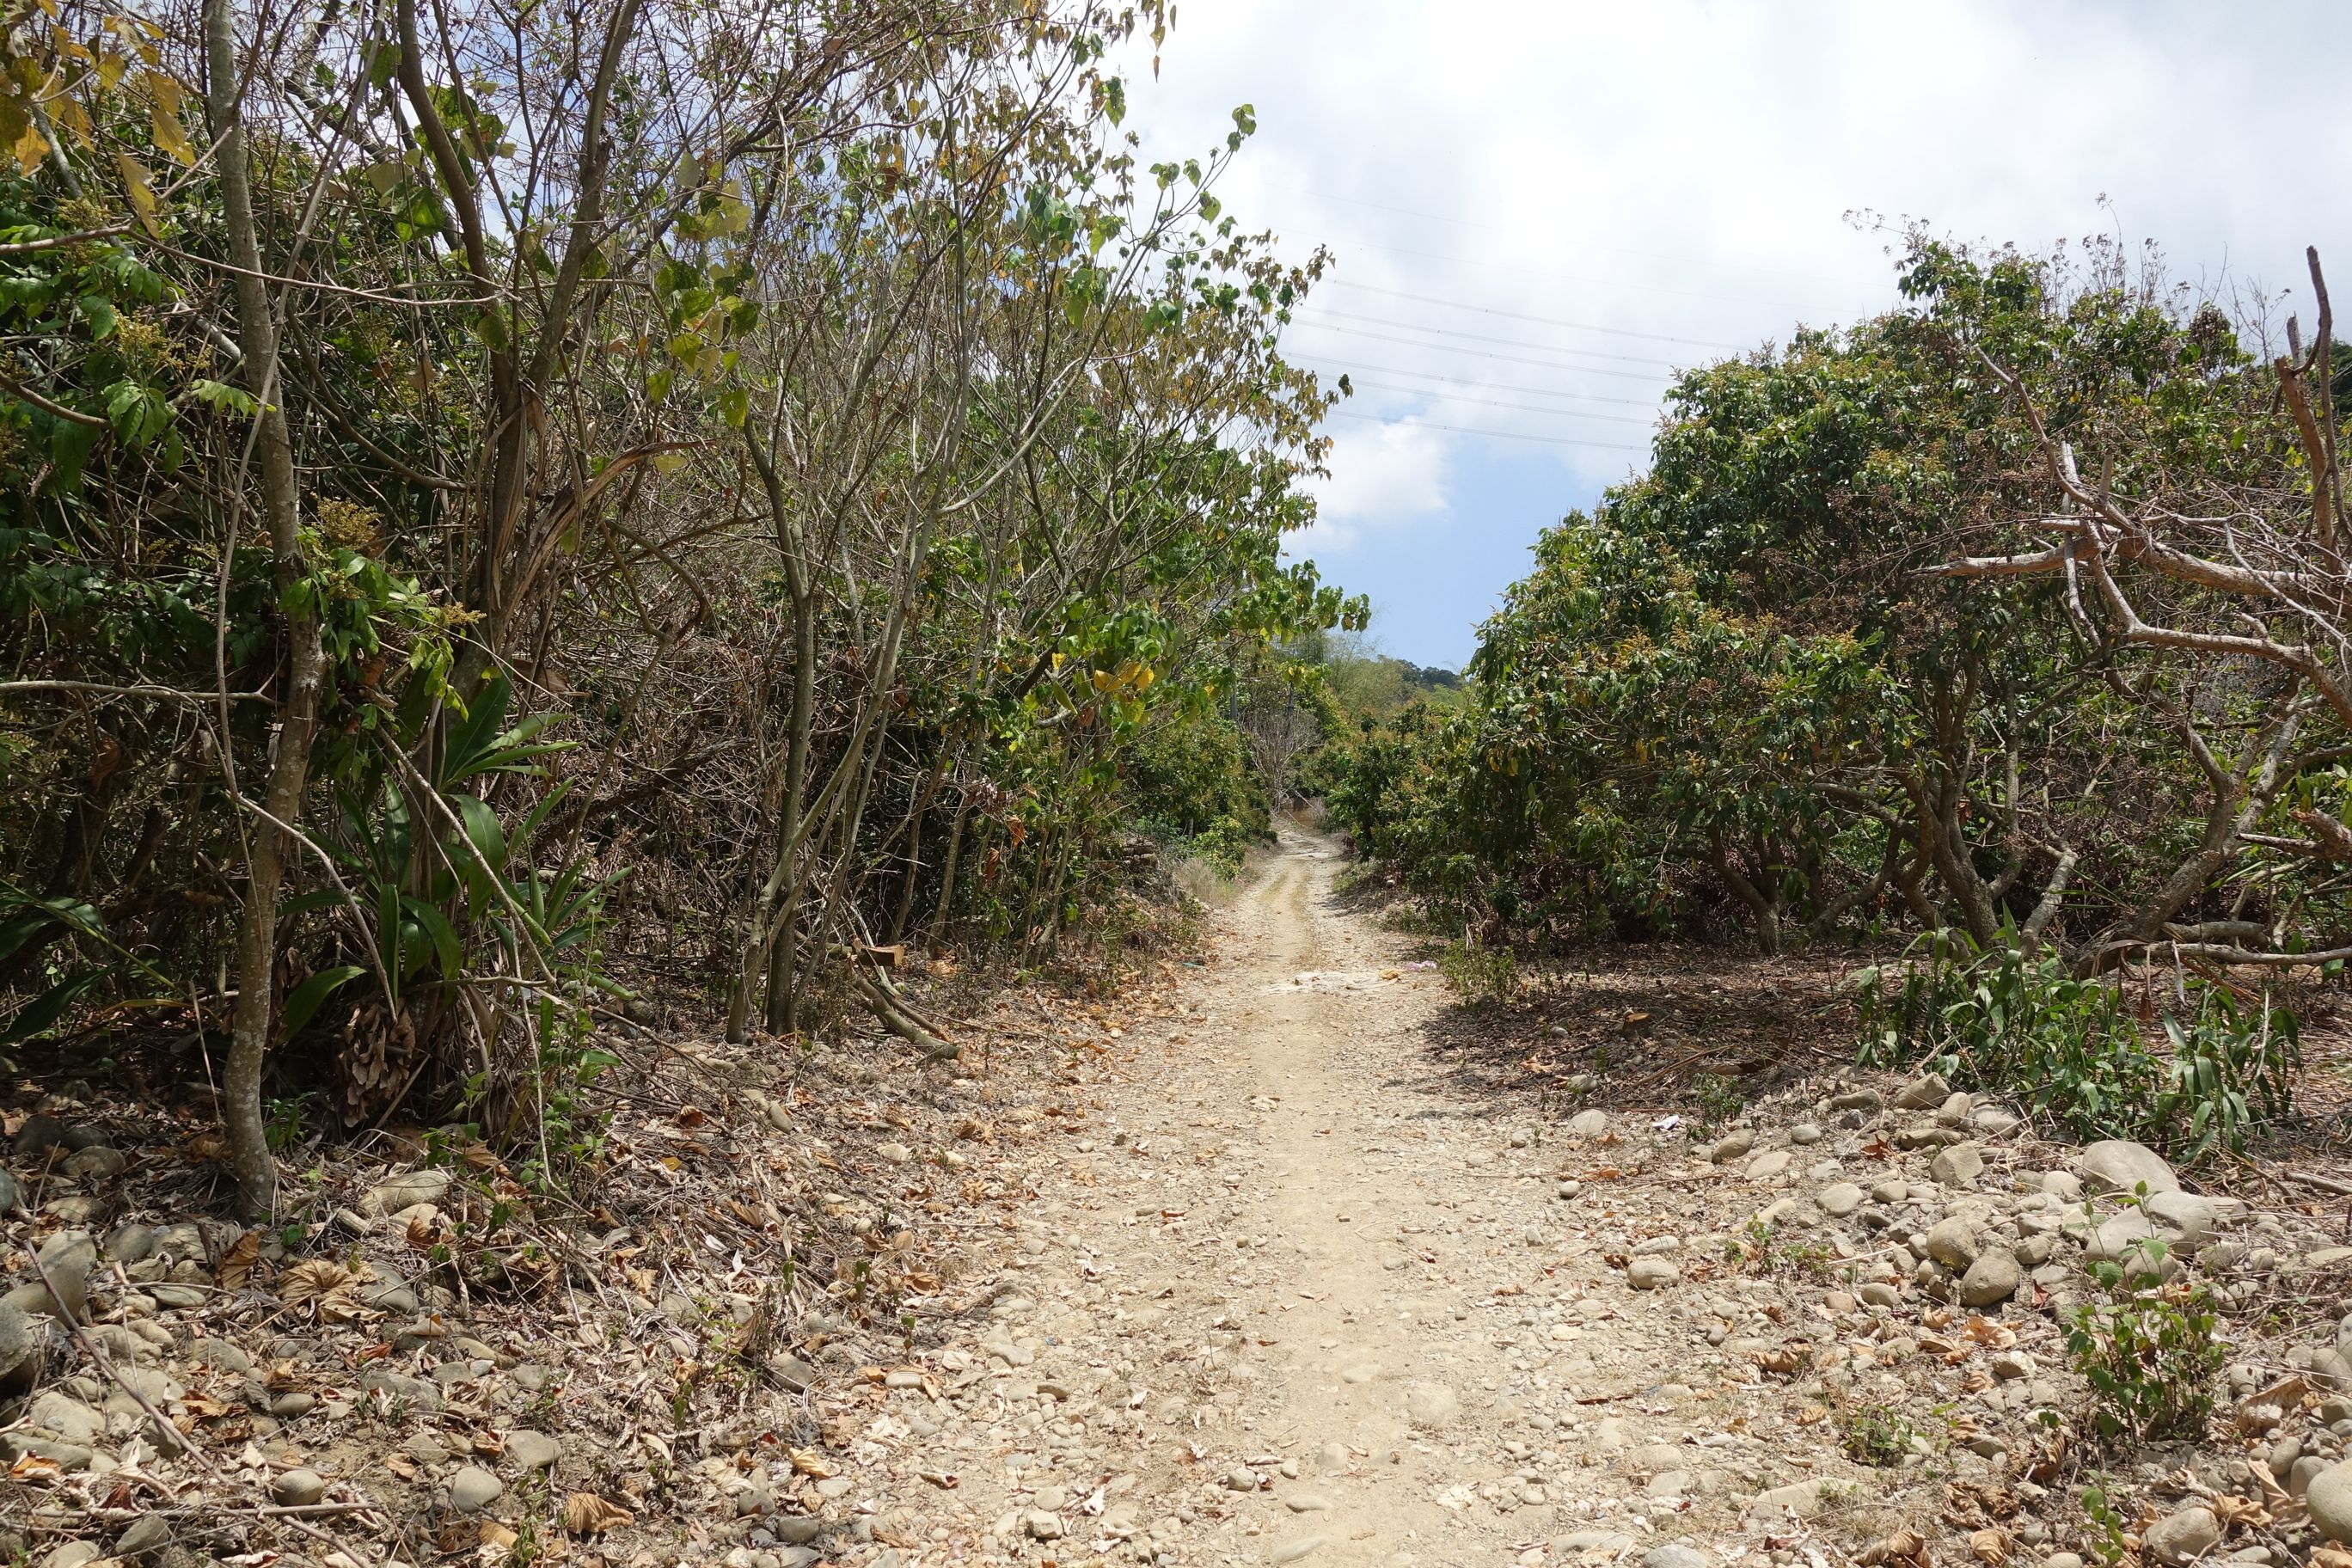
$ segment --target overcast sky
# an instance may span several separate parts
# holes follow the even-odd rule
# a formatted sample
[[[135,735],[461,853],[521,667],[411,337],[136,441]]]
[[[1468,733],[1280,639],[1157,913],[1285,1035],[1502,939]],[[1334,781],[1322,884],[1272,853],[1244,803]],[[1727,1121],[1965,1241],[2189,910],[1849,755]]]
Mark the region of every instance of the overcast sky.
[[[1139,70],[1129,119],[1150,156],[1199,153],[1223,138],[1235,103],[1254,104],[1259,130],[1220,192],[1245,226],[1273,228],[1293,258],[1327,245],[1339,263],[1286,340],[1293,358],[1352,382],[1315,527],[1296,543],[1332,580],[1373,597],[1376,638],[1390,653],[1456,667],[1541,528],[1641,467],[1665,377],[1678,366],[1881,310],[1894,301],[1887,227],[1915,217],[1953,238],[2046,246],[2095,233],[2158,242],[2189,279],[2265,285],[2310,320],[2301,248],[2316,243],[2352,298],[2352,121],[2329,110],[2330,83],[2352,37],[2352,6],[2290,4],[1943,4],[1546,0],[1181,0],[1156,86]]]

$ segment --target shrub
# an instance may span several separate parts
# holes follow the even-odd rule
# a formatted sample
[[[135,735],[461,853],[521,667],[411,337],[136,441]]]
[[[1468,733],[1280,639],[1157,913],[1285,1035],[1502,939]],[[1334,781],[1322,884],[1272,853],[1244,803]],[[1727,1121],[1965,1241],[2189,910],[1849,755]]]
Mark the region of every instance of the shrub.
[[[1478,1008],[1507,1005],[1516,998],[1520,985],[1516,959],[1509,948],[1473,946],[1464,942],[1450,943],[1439,958],[1440,972],[1451,989],[1466,1005]]]
[[[1853,976],[1863,1022],[1859,1056],[1864,1065],[1897,1069],[1932,1067],[1963,1086],[2000,1091],[2077,1138],[2128,1137],[2192,1162],[2218,1148],[2239,1152],[2257,1122],[2284,1116],[2292,1105],[2292,1076],[2300,1064],[2299,1031],[2293,1015],[2263,999],[2258,1006],[2242,1005],[2222,986],[2184,979],[2152,1042],[2112,981],[2077,978],[2054,952],[2027,952],[2010,929],[1991,949],[1980,949],[1963,932],[1947,928],[1918,939],[1906,962],[1892,971],[1874,966]]]
[[[1912,1450],[1916,1434],[1901,1412],[1880,1405],[1842,1405],[1833,1412],[1843,1451],[1852,1461],[1878,1468],[1896,1468]]]
[[[1727,1239],[1725,1246],[1725,1262],[1734,1268],[1763,1276],[1791,1275],[1826,1279],[1835,1279],[1835,1260],[1828,1250],[1815,1243],[1783,1241],[1775,1225],[1753,1218],[1745,1226],[1745,1239]]]
[[[1696,1108],[1694,1114],[1694,1131],[1702,1134],[1711,1134],[1715,1130],[1737,1118],[1746,1108],[1746,1096],[1738,1079],[1730,1075],[1703,1070],[1691,1079],[1689,1088]]]
[[[2153,1268],[2101,1261],[2093,1267],[2104,1298],[2075,1309],[2068,1323],[2067,1350],[2070,1363],[2090,1385],[2094,1402],[2092,1423],[2096,1437],[2109,1447],[2146,1442],[2200,1437],[2214,1402],[2212,1385],[2226,1356],[2212,1293],[2202,1283],[2159,1284],[2153,1276],[2161,1270],[2166,1244],[2154,1238],[2139,1243]]]

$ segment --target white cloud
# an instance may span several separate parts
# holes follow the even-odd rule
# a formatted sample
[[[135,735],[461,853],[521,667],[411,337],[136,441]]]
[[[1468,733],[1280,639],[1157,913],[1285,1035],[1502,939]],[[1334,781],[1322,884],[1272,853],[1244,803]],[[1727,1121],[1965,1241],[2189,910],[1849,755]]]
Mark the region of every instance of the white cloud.
[[[1854,226],[1850,210],[1919,218],[1951,237],[2043,247],[2091,234],[2158,238],[2177,269],[2209,285],[2253,282],[2307,297],[2302,247],[2315,243],[2352,291],[2352,209],[2324,195],[2352,184],[2352,131],[2296,87],[2298,62],[2342,58],[2352,41],[2352,7],[2284,0],[2212,6],[2175,0],[1989,0],[1961,7],[1832,0],[1767,5],[1716,0],[1184,0],[1155,86],[1144,57],[1132,70],[1129,125],[1143,128],[1146,158],[1202,153],[1222,142],[1234,104],[1252,102],[1260,129],[1220,193],[1244,224],[1275,229],[1294,258],[1323,243],[1339,262],[1286,342],[1296,358],[1368,390],[1349,406],[1423,422],[1368,441],[1365,425],[1338,421],[1325,534],[1308,547],[1403,550],[1465,503],[1492,452],[1557,462],[1563,506],[1638,464],[1670,369],[1895,304],[1889,231]],[[1496,586],[1523,568],[1524,554],[1497,545]],[[1489,445],[1433,425],[1505,437]]]
[[[1329,479],[1316,482],[1318,521],[1291,542],[1292,554],[1345,551],[1360,542],[1365,533],[1441,514],[1444,510],[1447,446],[1441,433],[1414,425],[1335,422]]]

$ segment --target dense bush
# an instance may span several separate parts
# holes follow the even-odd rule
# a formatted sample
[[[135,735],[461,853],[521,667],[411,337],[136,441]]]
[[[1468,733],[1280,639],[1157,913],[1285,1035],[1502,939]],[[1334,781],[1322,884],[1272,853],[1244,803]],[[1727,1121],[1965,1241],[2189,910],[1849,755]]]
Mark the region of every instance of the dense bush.
[[[1892,1068],[1932,1067],[1960,1086],[1996,1089],[2018,1099],[2030,1112],[2077,1139],[2121,1138],[2142,1142],[2192,1161],[2218,1149],[2239,1152],[2253,1125],[2286,1114],[2301,1058],[2297,1022],[2267,997],[2242,1005],[2225,985],[2186,977],[2139,989],[2140,1010],[2113,977],[2078,978],[2054,952],[2031,951],[2010,931],[1990,949],[1981,949],[1964,932],[1944,929],[1920,939],[1908,961],[1857,973],[1864,1063]]]
[[[67,0],[0,37],[0,647],[9,673],[0,753],[0,1041],[79,1065],[143,1019],[215,1061],[246,1207],[270,1205],[264,1102],[320,1090],[353,1126],[410,1108],[521,1135],[593,1069],[585,1037],[646,989],[741,1037],[832,1026],[845,1004],[912,1029],[856,956],[900,941],[988,945],[1013,968],[1036,963],[1134,867],[1132,825],[1228,848],[1265,826],[1233,711],[1242,679],[1278,685],[1302,639],[1361,614],[1282,548],[1309,520],[1327,393],[1278,355],[1279,334],[1323,263],[1286,264],[1223,208],[1216,184],[1255,127],[1246,105],[1202,156],[1141,165],[1110,59],[1168,10],[981,0],[852,5],[601,0],[559,11],[499,0],[364,9]]]
[[[2100,501],[2074,475],[2146,500],[2146,516],[2221,516],[2252,505],[2310,531],[2310,470],[2275,368],[2246,351],[2228,317],[2097,247],[2081,262],[2003,252],[1983,258],[1916,236],[1900,264],[1906,307],[1876,320],[1686,373],[1672,391],[1649,470],[1543,536],[1535,568],[1484,627],[1458,710],[1399,715],[1349,745],[1329,802],[1363,850],[1392,861],[1445,924],[1473,923],[1500,941],[1744,931],[1766,952],[1832,934],[1954,928],[1988,949],[2013,930],[2088,975],[2161,943],[2197,963],[2325,947],[2352,928],[2343,755],[2352,702],[2330,688],[2298,696],[2285,656],[2215,639],[2232,606],[2178,587],[2166,606],[2197,631],[2142,637],[2115,604],[2166,572],[2241,588],[2293,584],[2115,540],[2070,583],[2034,532]]]

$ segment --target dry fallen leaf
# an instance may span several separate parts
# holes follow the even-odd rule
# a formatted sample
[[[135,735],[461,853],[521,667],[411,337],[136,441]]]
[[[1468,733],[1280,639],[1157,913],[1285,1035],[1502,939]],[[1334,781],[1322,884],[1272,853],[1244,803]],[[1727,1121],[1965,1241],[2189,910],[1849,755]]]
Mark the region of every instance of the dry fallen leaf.
[[[248,1231],[241,1236],[225,1253],[216,1273],[217,1283],[224,1290],[237,1291],[247,1287],[257,1263],[260,1235],[259,1231]]]
[[[818,1480],[829,1479],[835,1474],[828,1462],[819,1454],[810,1449],[795,1448],[789,1450],[791,1465],[795,1473]]]
[[[281,1279],[277,1290],[282,1301],[290,1308],[308,1307],[314,1318],[337,1322],[355,1321],[368,1312],[358,1294],[359,1277],[339,1265],[326,1259],[311,1259],[291,1266]]]
[[[2273,1522],[2271,1513],[2260,1502],[2229,1494],[2219,1494],[2212,1497],[2210,1507],[2225,1527],[2267,1528]],[[2352,1556],[2346,1556],[2339,1568],[2352,1568]]]
[[[1974,1531],[1968,1538],[1971,1552],[1990,1568],[1997,1568],[2005,1562],[2009,1553],[2009,1542],[2005,1531],[1989,1528]]]
[[[1906,1530],[1879,1540],[1864,1550],[1858,1561],[1866,1568],[1926,1568],[1929,1561],[1927,1544],[1923,1536],[1916,1531]]]
[[[566,1500],[562,1514],[563,1528],[573,1535],[591,1536],[630,1523],[635,1516],[631,1511],[592,1492],[573,1492]]]
[[[1823,1406],[1817,1405],[1808,1405],[1799,1410],[1795,1418],[1800,1426],[1816,1425],[1827,1419],[1829,1413]]]

